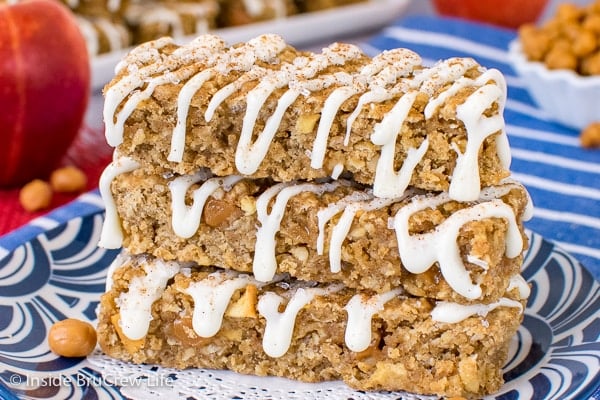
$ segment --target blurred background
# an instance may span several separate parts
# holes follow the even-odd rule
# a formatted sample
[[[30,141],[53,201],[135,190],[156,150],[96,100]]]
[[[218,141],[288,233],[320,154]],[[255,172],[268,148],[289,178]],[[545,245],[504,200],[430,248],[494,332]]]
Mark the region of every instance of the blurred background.
[[[406,14],[410,15],[421,14],[435,14],[436,12],[434,8],[432,0],[413,0],[409,5],[406,10]],[[563,0],[548,0],[548,3],[545,8],[539,21],[543,21],[549,18],[555,11],[557,5],[566,2]],[[570,3],[582,5],[590,3],[590,0],[569,0]],[[529,0],[523,0],[524,3]]]

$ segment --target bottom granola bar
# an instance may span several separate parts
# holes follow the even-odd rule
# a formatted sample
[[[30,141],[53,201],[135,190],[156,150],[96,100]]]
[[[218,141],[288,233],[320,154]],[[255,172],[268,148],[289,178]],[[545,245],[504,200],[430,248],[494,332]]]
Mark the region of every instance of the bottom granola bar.
[[[505,296],[493,303],[464,305],[408,295],[400,289],[379,293],[351,289],[339,284],[322,284],[295,280],[281,274],[271,283],[258,282],[250,275],[190,264],[167,262],[147,256],[122,255],[115,262],[110,275],[106,294],[102,297],[99,312],[98,334],[101,347],[109,356],[136,363],[147,363],[179,368],[198,367],[231,370],[246,374],[278,376],[309,382],[341,379],[354,388],[365,390],[400,390],[418,393],[475,398],[496,391],[503,383],[501,369],[507,357],[508,346],[522,319],[524,304],[530,290],[521,276],[515,276]]]

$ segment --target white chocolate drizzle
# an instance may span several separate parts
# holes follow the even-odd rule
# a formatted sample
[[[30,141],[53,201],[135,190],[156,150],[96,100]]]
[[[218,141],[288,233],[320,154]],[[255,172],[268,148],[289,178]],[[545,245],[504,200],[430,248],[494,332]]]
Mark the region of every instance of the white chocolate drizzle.
[[[358,88],[350,86],[336,88],[327,98],[321,111],[321,116],[313,146],[311,158],[311,168],[321,168],[324,160],[327,147],[327,140],[336,115],[342,104],[353,95],[359,92]]]
[[[413,88],[418,90],[431,96],[440,88],[451,82],[453,82],[464,75],[468,71],[479,66],[473,58],[457,58],[455,57],[439,62],[431,68],[423,69],[417,72],[410,83]]]
[[[428,196],[416,196],[406,205],[397,212],[394,218],[394,228],[396,232],[398,247],[403,266],[411,273],[423,273],[437,262],[441,272],[445,279],[454,291],[466,298],[471,299],[479,298],[482,293],[480,285],[472,282],[470,275],[462,261],[457,239],[462,226],[470,221],[475,221],[490,218],[503,218],[508,224],[505,253],[507,257],[513,258],[519,255],[523,248],[523,240],[512,208],[501,200],[495,199],[478,203],[466,208],[456,211],[430,232],[412,235],[409,234],[409,218],[413,213],[429,208],[434,208],[451,200],[447,193],[442,193],[434,197]]]
[[[119,145],[123,139],[124,123],[133,111],[141,101],[150,97],[157,86],[188,78],[193,68],[187,65],[192,61],[205,62],[217,51],[221,50],[225,45],[223,41],[216,36],[206,34],[196,39],[186,48],[181,47],[175,50],[171,56],[160,54],[157,50],[171,43],[172,40],[155,41],[142,48],[148,50],[145,52],[138,48],[137,53],[141,52],[145,58],[149,58],[154,62],[140,68],[135,68],[108,89],[105,94],[104,118],[107,143],[113,147]],[[131,95],[117,114],[116,109],[128,95]],[[146,84],[143,90],[138,89]],[[129,64],[134,67],[137,64]]]
[[[161,55],[160,50],[173,42],[172,38],[164,37],[153,41],[146,42],[134,48],[120,61],[116,65],[114,69],[115,75],[125,71],[128,73],[136,73],[140,68],[161,60]]]
[[[275,274],[277,267],[277,263],[275,255],[276,239],[276,234],[279,229],[288,202],[290,198],[303,192],[312,192],[320,195],[325,192],[331,192],[341,185],[341,181],[324,184],[298,184],[284,183],[273,186],[260,195],[256,202],[256,211],[258,220],[261,225],[258,229],[256,235],[256,242],[253,263],[253,274],[258,281],[265,282],[270,281]],[[270,203],[275,196],[275,200],[269,213],[267,210]]]
[[[476,265],[484,270],[489,270],[489,265],[486,261],[479,258],[471,254],[467,254],[467,262]]]
[[[483,74],[474,79],[461,76],[454,80],[451,86],[440,93],[429,101],[424,110],[424,115],[427,119],[431,118],[440,106],[453,96],[457,94],[460,90],[466,87],[472,87],[485,85],[490,81],[496,82],[497,85],[501,85],[505,82],[501,73],[495,69],[485,70]],[[506,101],[506,97],[505,96],[501,101],[503,106]]]
[[[249,15],[253,17],[256,17],[261,15],[266,7],[265,0],[243,0],[244,8]]]
[[[243,0],[244,8],[250,16],[255,18],[259,17],[264,13],[265,9],[269,8],[273,10],[274,15],[274,19],[282,18],[287,15],[286,0]]]
[[[129,33],[127,31],[122,25],[116,24],[107,19],[103,18],[96,19],[94,22],[96,26],[102,33],[109,43],[109,47],[110,51],[112,51],[126,47],[128,43],[128,37]]]
[[[107,0],[107,8],[112,12],[116,12],[121,6],[121,0]]]
[[[534,205],[530,195],[526,188],[523,188],[527,197],[527,201],[526,206],[522,213],[521,217],[523,221],[528,221],[532,219],[533,218],[534,210]]]
[[[507,307],[518,308],[523,312],[523,307],[521,303],[515,300],[506,298],[502,298],[495,302],[488,304],[470,304],[468,305],[444,301],[439,301],[431,312],[431,317],[433,321],[444,323],[458,323],[468,318],[476,315],[484,318],[490,312],[499,307]]]
[[[343,171],[344,169],[344,165],[340,163],[339,163],[334,166],[331,176],[332,179],[337,180]]]
[[[427,138],[423,141],[417,149],[412,148],[407,151],[406,157],[399,171],[395,172],[394,165],[396,142],[400,131],[416,97],[418,92],[412,91],[402,96],[389,113],[385,115],[382,121],[375,126],[374,131],[371,137],[371,142],[382,146],[380,156],[377,163],[373,187],[373,192],[376,197],[391,198],[402,196],[409,184],[414,170],[425,154],[428,148],[429,142]]]
[[[106,91],[104,95],[105,99],[103,113],[103,117],[105,125],[105,135],[108,144],[113,147],[119,145],[122,141],[123,126],[124,120],[119,120],[116,114],[116,109],[127,96],[131,94],[144,83],[145,79],[154,74],[164,71],[164,67],[162,63],[156,62],[161,59],[160,49],[173,41],[164,37],[162,40],[147,43],[135,49],[134,53],[125,58],[124,62],[118,64],[115,68],[116,72],[127,66],[128,74],[126,75]],[[139,68],[138,63],[127,63],[128,60],[136,60],[136,55],[139,55],[139,64],[150,60],[150,64]]]
[[[192,297],[194,304],[192,319],[192,327],[194,331],[198,336],[206,338],[214,336],[220,329],[224,314],[234,292],[245,287],[251,283],[259,287],[262,285],[247,275],[239,275],[229,272],[216,272],[211,274],[206,278],[202,280],[190,283],[190,286],[180,291]]]
[[[288,302],[283,312],[279,312],[279,307],[284,300],[284,298],[277,294],[272,292],[268,292],[260,296],[257,307],[258,311],[266,320],[266,324],[263,339],[263,348],[266,354],[274,358],[283,356],[289,348],[292,338],[297,315],[302,308],[319,295],[325,295],[330,292],[340,290],[340,286],[332,285],[325,289],[321,288],[297,288]]]
[[[121,6],[121,0],[107,0],[106,3],[107,8],[110,12],[114,12],[118,10]],[[80,6],[80,4],[81,0],[67,0],[66,3],[71,9],[75,9]]]
[[[80,30],[85,40],[89,56],[93,56],[98,55],[100,51],[99,38],[99,34],[92,22],[85,18],[77,15],[75,17]]]
[[[374,198],[370,192],[356,191],[335,203],[330,204],[326,207],[321,209],[317,212],[318,228],[318,235],[316,243],[317,254],[322,255],[324,252],[325,226],[333,217],[352,204],[357,201],[361,201]]]
[[[406,77],[412,72],[414,68],[421,64],[421,58],[415,53],[409,50],[400,48],[385,51],[374,57],[371,63],[367,65],[361,70],[360,74],[370,78],[367,81],[369,91],[362,94],[359,98],[357,105],[346,121],[346,134],[344,140],[344,145],[348,145],[351,132],[352,126],[365,104],[376,102],[381,102],[389,99],[399,92],[394,86],[400,78]]]
[[[481,186],[480,181],[478,162],[479,149],[486,138],[495,132],[504,132],[504,120],[501,112],[489,117],[484,116],[485,111],[494,103],[498,103],[502,109],[506,94],[496,85],[487,84],[477,90],[462,104],[457,107],[457,118],[463,121],[468,138],[464,154],[457,150],[458,156],[450,184],[449,193],[452,199],[463,201],[469,201],[474,200],[478,197]],[[508,158],[510,153],[507,141],[505,145],[497,146],[503,142],[496,141],[497,149],[500,159],[504,160]]]
[[[372,318],[375,314],[383,309],[385,304],[402,293],[402,289],[395,289],[366,299],[360,294],[354,295],[350,300],[345,307],[348,317],[345,333],[345,341],[346,345],[351,351],[360,352],[368,348],[372,339]]]
[[[348,235],[355,216],[358,211],[366,212],[376,210],[388,206],[399,199],[389,199],[375,198],[367,202],[355,202],[347,206],[344,210],[336,225],[332,228],[329,249],[329,257],[330,269],[332,273],[337,273],[341,271],[342,246],[344,241]]]
[[[204,116],[206,122],[210,122],[212,119],[217,108],[229,97],[239,90],[246,84],[263,77],[268,74],[268,69],[256,65],[251,67],[249,71],[245,73],[236,80],[219,89],[211,98],[207,106]]]
[[[99,180],[99,189],[105,208],[105,217],[98,245],[105,248],[111,249],[118,248],[122,245],[123,237],[120,220],[117,210],[114,198],[111,192],[111,183],[118,175],[135,170],[141,166],[138,162],[128,157],[121,157],[111,162],[104,170]]]
[[[170,153],[168,157],[168,161],[180,162],[183,156],[187,119],[191,101],[194,96],[203,85],[217,73],[226,74],[232,71],[249,71],[258,59],[267,62],[274,62],[275,57],[285,48],[286,44],[278,35],[263,35],[251,40],[238,48],[231,48],[227,51],[216,55],[212,61],[208,63],[209,68],[199,72],[183,85],[178,96],[177,105],[177,121],[173,133]],[[211,116],[218,104],[214,103],[211,110],[206,112]],[[226,91],[220,94],[219,99],[225,100]]]
[[[210,178],[209,180],[204,172],[200,172],[192,176],[184,176],[178,177],[169,182],[169,188],[171,192],[172,200],[172,228],[176,235],[183,238],[188,238],[194,235],[200,225],[201,218],[207,198],[220,188],[228,191],[242,178],[241,176],[231,175],[224,178]],[[188,190],[193,184],[203,181],[200,187],[192,192],[192,205],[187,207],[185,199]]]
[[[246,98],[246,111],[235,157],[236,167],[242,174],[251,174],[255,172],[267,153],[270,145],[285,112],[297,98],[301,94],[308,95],[311,91],[324,89],[342,80],[349,81],[349,75],[342,73],[335,74],[313,79],[317,73],[332,65],[343,65],[347,62],[362,56],[362,52],[355,46],[334,43],[312,58],[298,57],[290,64],[283,65],[281,69],[263,78],[255,88],[249,91]],[[289,89],[280,97],[275,111],[268,120],[263,130],[258,136],[256,141],[252,144],[252,136],[260,110],[270,95],[276,90],[282,88],[287,85]],[[327,143],[324,129],[321,135],[317,134],[314,143],[311,158],[311,167],[320,169],[319,158],[325,151]],[[322,111],[322,120],[325,112]]]
[[[208,2],[192,3],[190,2],[174,3],[162,4],[155,3],[151,4],[129,4],[125,12],[125,18],[129,25],[136,26],[155,24],[160,25],[160,29],[171,37],[176,38],[182,37],[187,34],[184,25],[185,18],[193,18],[195,23],[193,31],[188,33],[199,35],[208,32],[208,18],[215,14],[217,10],[215,4]]]
[[[236,168],[241,172],[245,174],[251,174],[255,172],[266,155],[285,111],[297,98],[298,93],[293,91],[289,91],[279,99],[277,107],[275,111],[267,121],[263,130],[252,144],[252,135],[257,116],[261,107],[273,90],[278,88],[274,85],[269,86],[265,83],[264,85],[259,84],[256,88],[249,93],[247,99],[247,110],[243,120],[243,125],[235,155]]]
[[[507,291],[508,292],[516,288],[518,289],[520,298],[522,299],[526,299],[530,296],[531,289],[530,287],[522,275],[518,274],[511,277]]]
[[[177,12],[166,7],[153,7],[153,8],[145,10],[140,17],[140,24],[148,24],[159,23],[164,26],[169,27],[169,36],[176,38],[184,36],[184,29],[181,17]]]
[[[142,339],[147,333],[152,316],[151,311],[153,303],[161,297],[167,285],[168,281],[178,273],[180,269],[178,263],[174,262],[163,262],[155,259],[152,263],[144,262],[142,266],[145,274],[132,279],[128,287],[128,291],[121,294],[116,301],[120,315],[119,324],[124,335],[133,340]]]

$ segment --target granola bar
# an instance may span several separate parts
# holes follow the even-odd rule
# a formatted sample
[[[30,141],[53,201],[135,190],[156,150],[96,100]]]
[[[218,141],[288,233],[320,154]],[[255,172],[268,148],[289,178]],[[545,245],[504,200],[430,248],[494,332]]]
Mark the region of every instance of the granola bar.
[[[311,382],[341,379],[354,388],[365,390],[382,389],[474,398],[496,391],[503,382],[501,368],[507,357],[508,345],[523,316],[524,299],[529,289],[520,276],[514,277],[514,284],[498,302],[467,306],[411,296],[398,289],[378,294],[367,291],[356,291],[343,286],[303,282],[283,277],[267,284],[254,280],[251,276],[142,257],[122,257],[114,269],[108,290],[101,300],[98,329],[99,344],[106,353],[122,360],[180,368],[199,367],[231,370],[246,374],[280,376]]]
[[[180,174],[192,174],[203,167],[220,176],[239,174],[255,178],[269,178],[276,181],[311,180],[348,173],[356,182],[372,185],[375,196],[391,198],[401,195],[408,186],[437,191],[447,191],[456,200],[475,200],[481,188],[496,184],[509,175],[510,154],[502,115],[506,94],[505,80],[497,70],[486,70],[471,59],[456,58],[445,60],[430,68],[422,67],[419,55],[405,49],[390,50],[370,59],[354,45],[335,43],[316,54],[297,51],[275,35],[264,35],[235,46],[227,46],[219,37],[205,35],[184,46],[178,46],[166,38],[137,47],[118,67],[118,74],[105,89],[104,117],[108,144],[118,147],[119,153],[146,165],[156,165]]]
[[[485,189],[475,202],[458,202],[450,199],[446,193],[409,192],[396,199],[380,199],[359,185],[343,180],[321,183],[272,183],[267,180],[254,180],[236,176],[221,178],[200,173],[190,176],[165,176],[139,169],[102,181],[101,190],[112,192],[106,196],[116,207],[108,206],[101,244],[106,247],[124,247],[134,254],[148,253],[166,260],[188,261],[251,273],[260,281],[269,281],[277,273],[290,273],[295,279],[340,282],[349,287],[385,291],[400,286],[413,295],[464,302],[474,300],[495,300],[502,296],[511,276],[519,272],[527,241],[521,222],[530,200],[522,186],[513,182]],[[415,252],[429,254],[421,261]]]

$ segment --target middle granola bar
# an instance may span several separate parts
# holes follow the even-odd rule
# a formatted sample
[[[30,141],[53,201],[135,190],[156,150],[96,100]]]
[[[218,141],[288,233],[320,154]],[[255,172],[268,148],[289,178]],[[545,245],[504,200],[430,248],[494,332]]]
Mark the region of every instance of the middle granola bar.
[[[479,301],[496,301],[506,291],[512,277],[520,272],[523,250],[528,244],[521,225],[530,199],[521,185],[510,181],[483,190],[475,202],[460,202],[450,199],[447,193],[428,193],[412,190],[395,199],[383,199],[373,196],[372,191],[350,181],[276,183],[233,175],[225,178],[215,177],[205,171],[192,175],[176,176],[168,172],[161,174],[142,168],[123,173],[114,173],[127,159],[117,159],[107,169],[101,186],[108,210],[101,244],[106,247],[118,247],[122,244],[132,254],[150,254],[165,260],[174,260],[252,273],[260,281],[269,282],[275,274],[286,273],[303,281],[340,282],[351,288],[369,289],[379,292],[401,287],[413,295],[460,302]]]
[[[269,178],[279,182],[337,177],[344,173],[357,182],[373,186],[375,197],[396,198],[409,186],[432,191],[448,191],[452,199],[475,201],[481,188],[496,184],[509,175],[510,155],[502,116],[506,95],[506,81],[496,69],[487,70],[469,58],[451,58],[428,68],[421,65],[420,56],[406,49],[389,50],[371,59],[354,45],[335,43],[318,53],[302,52],[289,46],[277,35],[263,35],[242,44],[229,47],[217,36],[205,35],[181,47],[166,38],[137,47],[119,64],[115,78],[106,86],[104,116],[107,140],[119,153],[145,165],[152,165],[181,174],[193,174],[200,168],[208,168],[217,176],[238,174],[255,178]]]

